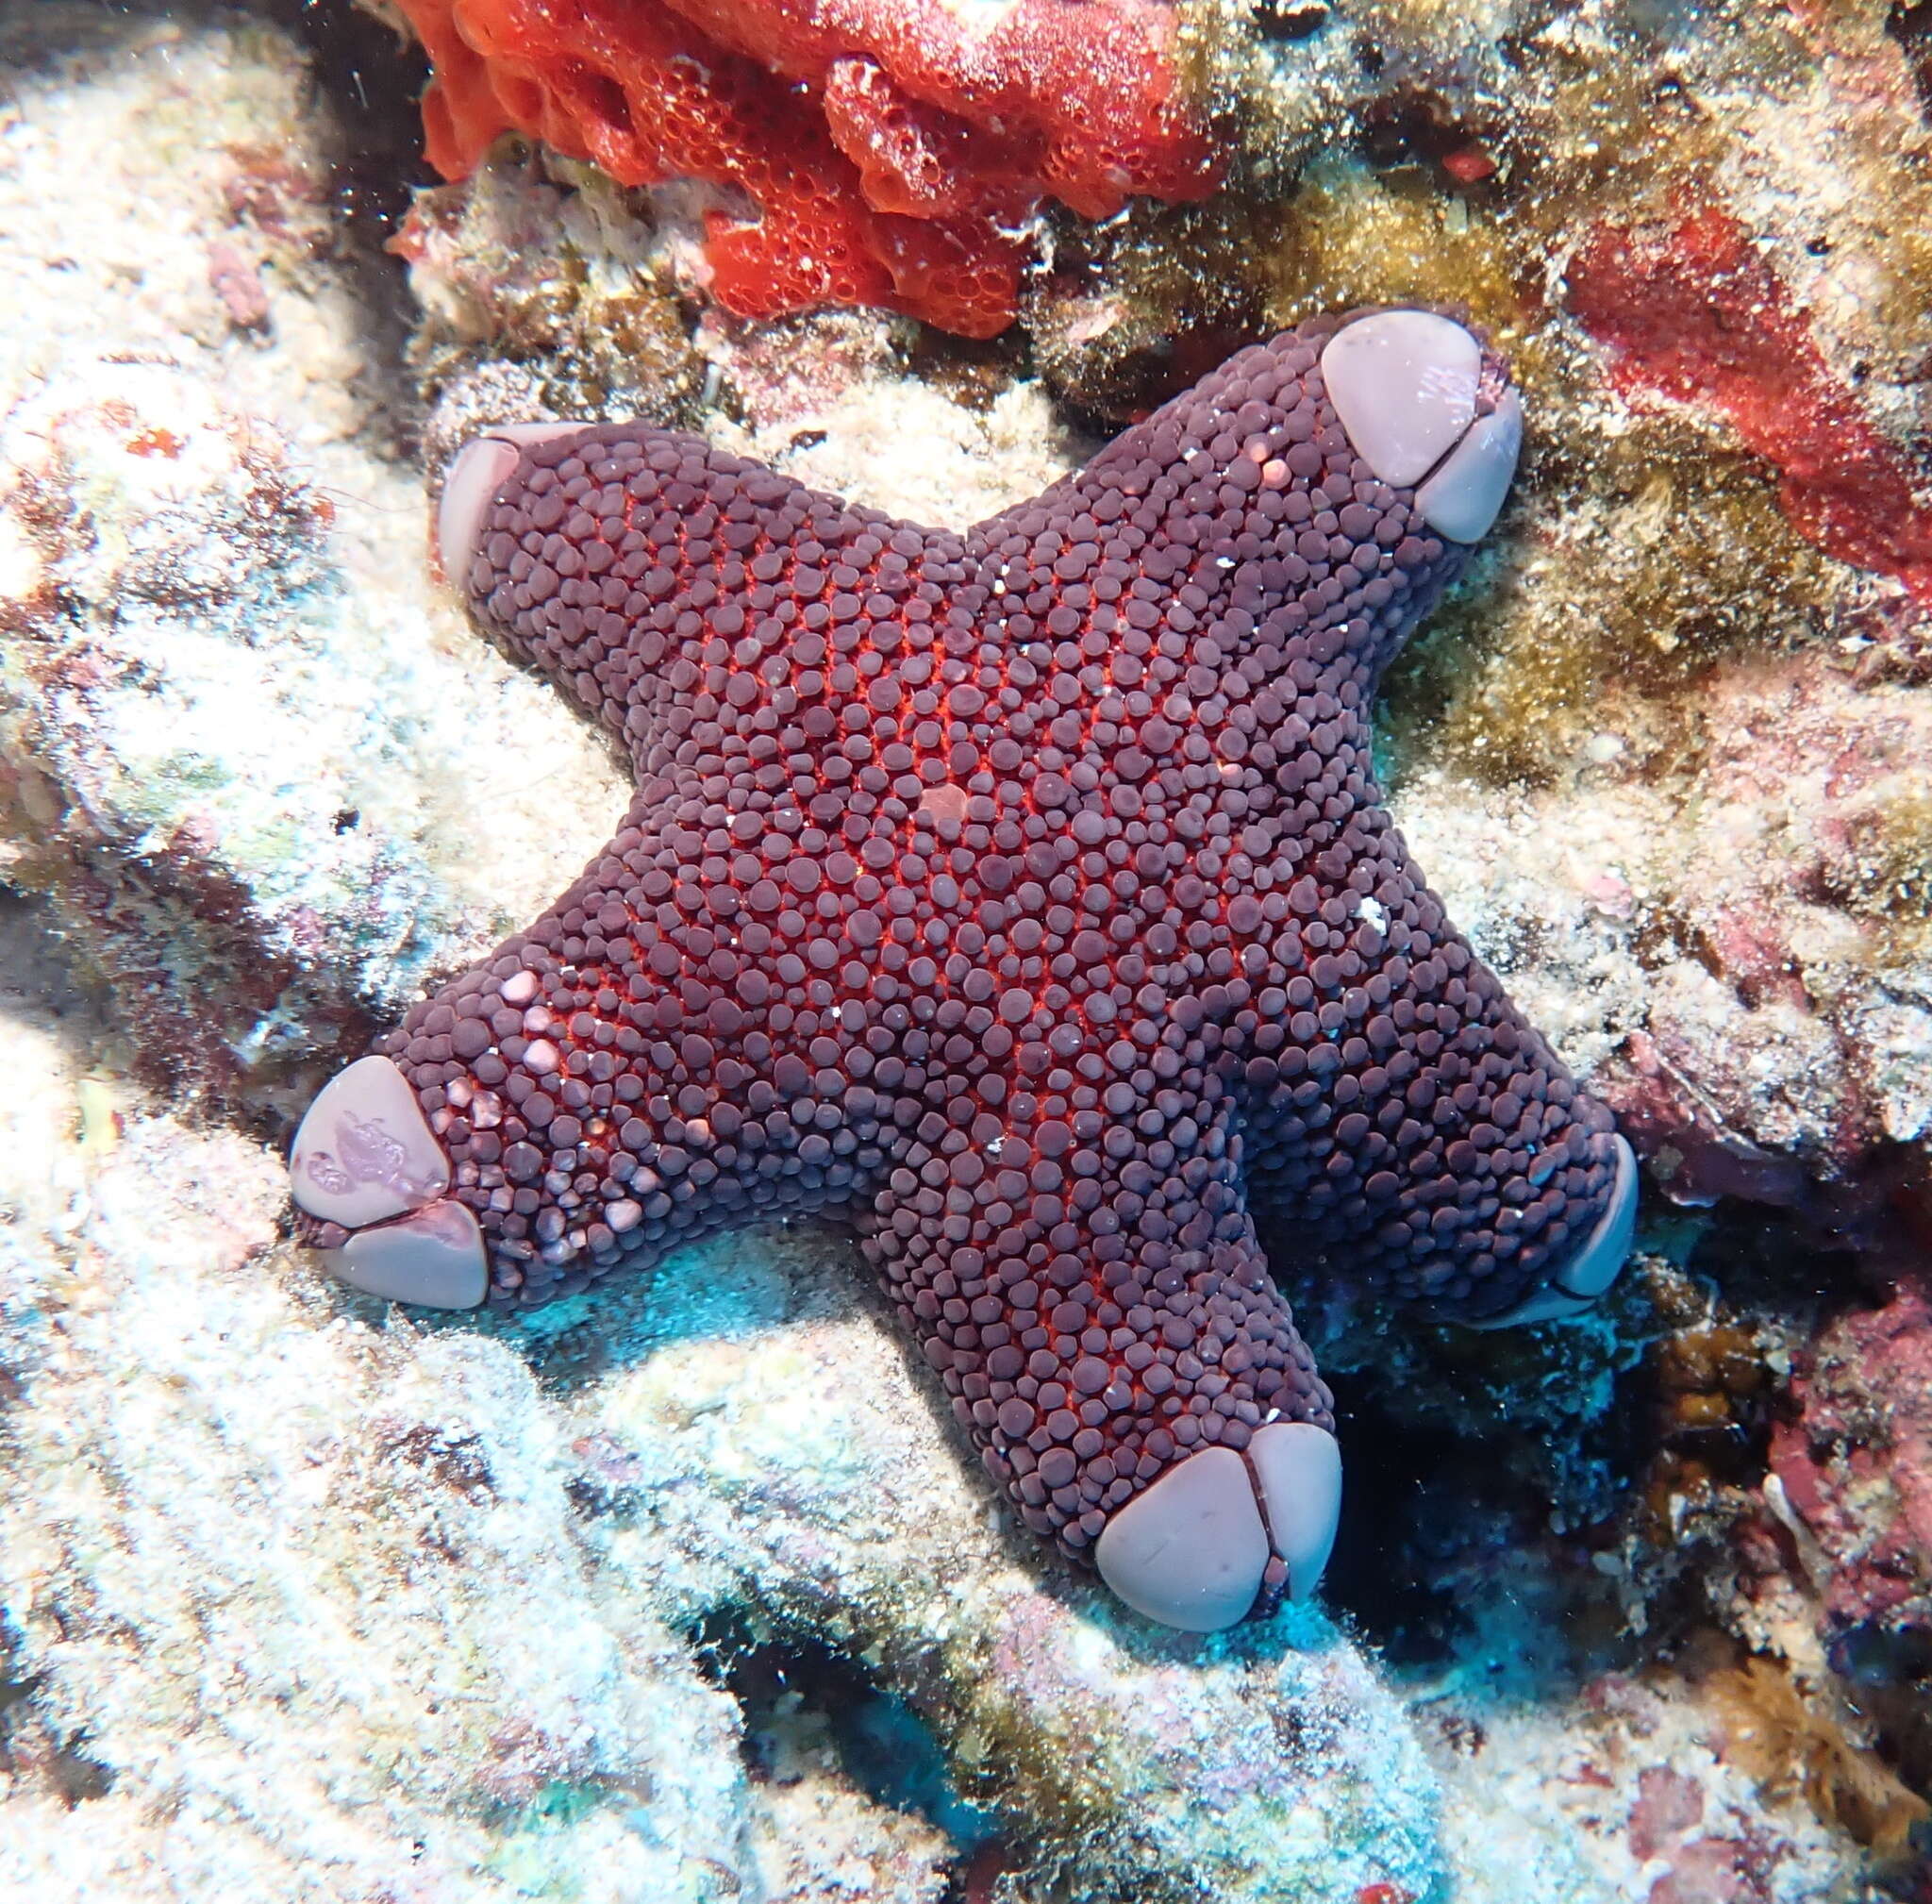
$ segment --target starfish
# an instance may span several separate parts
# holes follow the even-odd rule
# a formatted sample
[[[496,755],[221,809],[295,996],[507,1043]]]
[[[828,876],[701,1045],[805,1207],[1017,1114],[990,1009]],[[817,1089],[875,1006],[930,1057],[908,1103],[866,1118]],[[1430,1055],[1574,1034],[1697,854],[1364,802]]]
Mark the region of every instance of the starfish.
[[[1608,1286],[1630,1245],[1637,1176],[1629,1148],[1455,932],[1385,811],[1372,773],[1370,713],[1380,673],[1491,524],[1514,476],[1522,411],[1499,357],[1450,318],[1402,309],[1319,320],[1241,353],[1040,496],[961,534],[908,526],[674,432],[634,424],[490,428],[453,459],[438,518],[441,560],[483,627],[629,750],[637,793],[615,838],[543,918],[429,999],[316,1097],[291,1158],[302,1234],[349,1283],[400,1300],[450,1307],[537,1304],[646,1266],[716,1228],[789,1211],[845,1217],[989,1473],[1024,1519],[1149,1618],[1205,1632],[1313,1588],[1335,1536],[1341,1478],[1331,1401],[1262,1253],[1257,1219],[1304,1261],[1372,1296],[1488,1326],[1573,1313]]]

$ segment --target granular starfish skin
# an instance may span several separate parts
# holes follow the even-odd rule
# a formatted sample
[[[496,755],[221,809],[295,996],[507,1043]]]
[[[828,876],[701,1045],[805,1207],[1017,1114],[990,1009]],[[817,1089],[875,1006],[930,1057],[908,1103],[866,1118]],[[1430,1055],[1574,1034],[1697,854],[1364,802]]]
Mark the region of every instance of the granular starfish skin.
[[[384,1044],[448,1156],[448,1197],[480,1225],[492,1303],[537,1304],[639,1267],[715,1228],[790,1211],[844,1215],[991,1472],[1032,1528],[1078,1554],[1149,1484],[1212,1445],[1240,1452],[1272,1421],[1332,1427],[1331,1403],[1257,1241],[1256,1221],[1365,1291],[1469,1320],[1502,1316],[1550,1281],[1626,1202],[1612,1127],[1455,932],[1384,811],[1371,768],[1370,710],[1380,672],[1466,558],[1358,455],[1324,388],[1320,357],[1341,321],[1324,319],[1241,353],[1043,494],[961,535],[904,526],[667,430],[619,424],[486,443],[502,468],[456,576],[481,624],[629,748],[638,793],[614,841],[541,920],[409,1014]],[[1478,414],[1515,403],[1486,351]]]

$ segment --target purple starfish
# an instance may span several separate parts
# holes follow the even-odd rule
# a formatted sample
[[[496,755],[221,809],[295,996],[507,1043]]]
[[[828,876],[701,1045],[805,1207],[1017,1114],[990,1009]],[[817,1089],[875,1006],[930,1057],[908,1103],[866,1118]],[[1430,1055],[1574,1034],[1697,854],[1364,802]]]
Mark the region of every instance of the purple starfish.
[[[629,747],[638,793],[614,841],[542,919],[427,1002],[315,1100],[291,1166],[307,1236],[358,1288],[443,1307],[538,1303],[648,1264],[706,1231],[788,1211],[846,1215],[991,1474],[1025,1518],[1153,1619],[1207,1631],[1315,1583],[1333,1540],[1341,1476],[1329,1399],[1257,1243],[1257,1216],[1333,1275],[1432,1314],[1491,1324],[1567,1314],[1608,1286],[1630,1244],[1636,1177],[1630,1151],[1451,927],[1384,812],[1370,766],[1370,710],[1380,672],[1493,520],[1514,474],[1522,419],[1501,361],[1448,318],[1403,309],[1317,322],[1243,352],[1040,497],[959,536],[900,525],[676,434],[641,426],[503,427],[467,444],[450,472],[440,524],[443,563],[484,626]]]

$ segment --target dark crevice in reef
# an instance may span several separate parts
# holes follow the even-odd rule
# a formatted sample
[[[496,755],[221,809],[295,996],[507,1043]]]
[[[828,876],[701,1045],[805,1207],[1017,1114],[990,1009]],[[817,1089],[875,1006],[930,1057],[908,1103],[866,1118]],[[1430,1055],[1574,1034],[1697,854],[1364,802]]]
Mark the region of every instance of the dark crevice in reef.
[[[1721,1319],[1660,1344],[1649,1396],[1660,1443],[1640,1510],[1659,1528],[1672,1492],[1713,1510],[1692,1534],[1711,1548],[1739,1537],[1726,1508],[1748,1527],[1771,1470],[1773,1435],[1801,1428],[1812,1455],[1827,1461],[1847,1434],[1850,1446],[1889,1445],[1891,1431],[1884,1391],[1862,1389],[1858,1361],[1846,1344],[1821,1351],[1837,1325],[1886,1307],[1896,1294],[1894,1277],[1924,1277],[1924,1250],[1901,1233],[1857,1249],[1805,1216],[1728,1201],[1716,1206],[1688,1264],[1693,1278],[1721,1294]],[[1849,1716],[1862,1745],[1921,1799],[1932,1798],[1932,1624],[1912,1616],[1910,1565],[1898,1555],[1898,1603],[1870,1617],[1820,1619],[1829,1674],[1788,1725],[1827,1727],[1834,1711]],[[1663,1632],[1691,1631],[1724,1615],[1719,1572],[1691,1551],[1658,1595]],[[1778,1535],[1794,1585],[1824,1595],[1828,1556],[1807,1555]],[[1881,1536],[1857,1562],[1882,1578],[1890,1566]],[[1932,1859],[1932,1819],[1914,1827],[1923,1853]],[[1792,1380],[1812,1391],[1801,1410]]]
[[[1420,165],[1452,188],[1475,186],[1493,175],[1498,168],[1491,150],[1502,144],[1501,124],[1468,124],[1438,92],[1407,80],[1372,102],[1362,112],[1356,143],[1364,163],[1377,171]]]
[[[1418,1564],[1428,1502],[1441,1499],[1444,1486],[1454,1490],[1458,1517],[1466,1511],[1471,1475],[1455,1473],[1441,1438],[1398,1422],[1377,1404],[1372,1380],[1331,1374],[1327,1378],[1335,1398],[1338,1429],[1347,1448],[1348,1505],[1341,1519],[1335,1550],[1324,1578],[1323,1595],[1332,1608],[1348,1612],[1361,1632],[1393,1665],[1420,1667],[1445,1658],[1465,1625],[1448,1582],[1433,1578],[1431,1568]]]
[[[1348,1501],[1323,1593],[1401,1673],[1447,1664],[1471,1645],[1481,1612],[1520,1602],[1524,1626],[1561,1624],[1571,1656],[1551,1669],[1587,1673],[1639,1657],[1619,1632],[1624,1612],[1598,1561],[1615,1572],[1628,1554],[1636,1570],[1626,1588],[1644,1601],[1653,1651],[1707,1628],[1726,1611],[1711,1593],[1724,1579],[1740,1522],[1761,1501],[1773,1428],[1789,1404],[1789,1344],[1815,1339],[1836,1314],[1883,1298],[1869,1260],[1791,1213],[1726,1198],[1707,1211],[1679,1215],[1681,1268],[1651,1272],[1653,1310],[1636,1310],[1621,1327],[1611,1402],[1598,1415],[1579,1420],[1561,1393],[1569,1366],[1552,1345],[1514,1331],[1480,1336],[1414,1328],[1391,1370],[1368,1362],[1326,1370],[1348,1458]],[[1922,1695],[1932,1679],[1932,1636],[1850,1635],[1838,1674]],[[1901,1766],[1932,1764],[1932,1727],[1895,1726]]]
[[[430,73],[422,48],[367,11],[347,3],[317,6],[310,0],[258,0],[258,8],[308,53],[311,77],[330,125],[326,191],[340,262],[350,277],[368,354],[365,375],[394,454],[410,454],[420,430],[417,398],[403,367],[406,342],[418,319],[402,260],[388,251],[417,189],[440,182],[424,157],[419,100]]]
[[[1770,1794],[1804,1799],[1824,1824],[1892,1859],[1932,1856],[1932,1824],[1923,1806],[1932,1788],[1932,1629],[1892,1612],[1840,1627],[1824,1613],[1833,1557],[1816,1550],[1767,1488],[1775,1439],[1807,1418],[1792,1384],[1824,1380],[1827,1397],[1811,1429],[1813,1453],[1828,1460],[1834,1419],[1842,1426],[1846,1402],[1812,1350],[1839,1322],[1889,1299],[1883,1263],[1800,1213],[1725,1198],[1698,1219],[1679,1274],[1657,1281],[1659,1328],[1626,1399],[1639,1454],[1620,1516],[1619,1538],[1647,1625],[1646,1661],[1693,1683],[1740,1741],[1742,1765]],[[1753,1603],[1770,1578],[1818,1623],[1829,1673],[1807,1675],[1772,1645],[1763,1650],[1740,1608]],[[1874,1416],[1868,1432],[1883,1441],[1884,1422]]]
[[[1700,1230],[1685,1260],[1687,1275],[1708,1287],[1728,1308],[1774,1313],[1807,1333],[1816,1328],[1823,1305],[1839,1304],[1862,1282],[1857,1253],[1807,1236],[1790,1213],[1734,1197],[1723,1197],[1703,1215]]]
[[[1325,0],[1257,0],[1253,16],[1256,29],[1262,40],[1279,43],[1293,43],[1310,39],[1329,24],[1333,14]]]
[[[1885,30],[1903,49],[1924,110],[1932,115],[1932,0],[1894,0],[1886,19]]]
[[[1848,1288],[1844,1263],[1820,1261],[1785,1218],[1729,1203],[1703,1217],[1684,1271],[1666,1279],[1680,1313],[1634,1314],[1619,1330],[1619,1347],[1599,1344],[1574,1367],[1574,1380],[1596,1381],[1605,1355],[1614,1370],[1608,1406],[1586,1419],[1575,1414],[1561,1344],[1511,1330],[1485,1336],[1415,1327],[1391,1373],[1374,1364],[1326,1371],[1348,1456],[1348,1503],[1323,1591],[1399,1674],[1446,1665],[1495,1629],[1497,1609],[1517,1606],[1524,1629],[1561,1630],[1542,1665],[1554,1681],[1633,1661],[1611,1578],[1601,1570],[1633,1531],[1657,1558],[1643,1572],[1654,1634],[1687,1633],[1711,1617],[1672,1531],[1672,1496],[1739,1498],[1761,1486],[1778,1381],[1765,1362],[1774,1336],[1731,1316],[1814,1314],[1827,1288]],[[1699,1515],[1684,1533],[1684,1543],[1724,1537]]]
[[[56,1038],[81,1073],[105,1064],[114,1070],[132,1061],[131,1041],[112,989],[60,929],[51,900],[0,883],[0,1027],[10,1017]],[[0,1368],[0,1415],[8,1401],[6,1372]]]
[[[38,1677],[19,1676],[10,1665],[8,1629],[0,1624],[0,1773],[20,1780],[27,1789],[52,1794],[70,1809],[107,1795],[113,1787],[112,1770],[88,1754],[86,1733],[61,1741],[48,1727],[32,1698],[40,1683]]]
[[[998,1841],[998,1825],[990,1813],[960,1796],[931,1731],[906,1701],[884,1690],[851,1658],[804,1635],[771,1637],[741,1612],[709,1614],[690,1638],[706,1677],[732,1695],[742,1713],[744,1760],[754,1782],[791,1782],[811,1772],[841,1774],[877,1805],[924,1816],[952,1839],[962,1872],[976,1853]]]
[[[1702,1214],[1697,1234],[1684,1259],[1685,1274],[1731,1316],[1764,1319],[1793,1339],[1814,1341],[1837,1317],[1885,1304],[1901,1276],[1923,1276],[1928,1258],[1906,1212],[1892,1205],[1883,1146],[1873,1146],[1878,1161],[1872,1181],[1841,1186],[1805,1183],[1806,1200],[1797,1208],[1778,1208],[1724,1195]],[[1913,1161],[1900,1145],[1903,1161]]]
[[[1390,1395],[1379,1376],[1343,1373],[1328,1376],[1348,1459],[1348,1498],[1322,1595],[1399,1674],[1424,1674],[1449,1664],[1486,1631],[1493,1639],[1495,1608],[1514,1607],[1525,1639],[1560,1628],[1563,1637],[1533,1669],[1556,1682],[1606,1667],[1623,1651],[1606,1613],[1606,1580],[1590,1565],[1593,1551],[1607,1544],[1639,1454],[1617,1425],[1632,1416],[1623,1400],[1633,1377],[1622,1378],[1609,1418],[1566,1447],[1564,1426],[1501,1420],[1489,1436],[1469,1428],[1470,1394],[1439,1409]],[[1482,1379],[1472,1367],[1444,1371],[1441,1381],[1467,1389]]]
[[[308,0],[261,0],[262,10],[308,50],[314,80],[341,131],[341,149],[336,157],[335,186],[343,217],[380,243],[408,209],[414,189],[439,182],[424,158],[419,101],[430,75],[423,49],[371,14],[353,5],[316,7]]]

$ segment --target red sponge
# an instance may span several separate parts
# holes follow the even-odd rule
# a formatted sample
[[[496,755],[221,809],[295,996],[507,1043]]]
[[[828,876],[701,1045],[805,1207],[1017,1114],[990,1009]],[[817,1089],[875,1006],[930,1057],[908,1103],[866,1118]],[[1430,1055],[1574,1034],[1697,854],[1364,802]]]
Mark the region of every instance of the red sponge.
[[[758,208],[755,224],[713,216],[708,251],[715,297],[739,315],[766,315],[827,304],[886,306],[966,336],[994,336],[1013,320],[1023,246],[1013,228],[1047,195],[1091,219],[1112,216],[1136,193],[1177,202],[1204,197],[1217,182],[1217,162],[1200,121],[1179,95],[1172,9],[1153,0],[1017,0],[1002,8],[958,7],[940,0],[588,0],[565,8],[541,0],[399,0],[436,67],[423,105],[430,160],[450,178],[469,173],[499,132],[514,127],[630,185],[685,176],[741,187]]]

